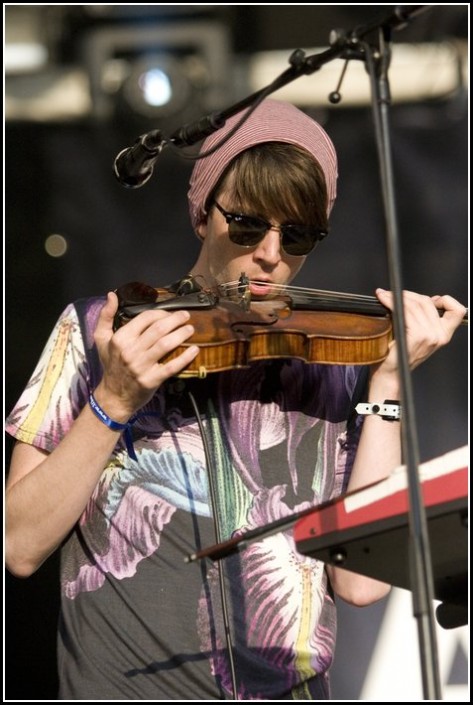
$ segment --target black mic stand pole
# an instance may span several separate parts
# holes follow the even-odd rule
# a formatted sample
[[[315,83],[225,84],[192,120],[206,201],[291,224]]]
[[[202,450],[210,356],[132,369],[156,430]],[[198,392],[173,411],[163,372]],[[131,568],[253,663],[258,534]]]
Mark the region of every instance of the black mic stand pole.
[[[396,213],[390,139],[389,118],[390,92],[388,73],[391,51],[390,47],[391,27],[387,24],[378,28],[379,46],[372,54],[372,48],[365,44],[367,67],[371,78],[372,104],[385,215],[390,285],[394,295],[393,324],[399,361],[402,405],[402,438],[403,460],[407,470],[409,501],[409,568],[413,601],[413,613],[417,620],[424,699],[440,700],[441,696],[433,603],[434,595],[430,549],[425,510],[423,503],[418,471],[419,456],[412,385],[407,349],[402,293],[401,261]]]

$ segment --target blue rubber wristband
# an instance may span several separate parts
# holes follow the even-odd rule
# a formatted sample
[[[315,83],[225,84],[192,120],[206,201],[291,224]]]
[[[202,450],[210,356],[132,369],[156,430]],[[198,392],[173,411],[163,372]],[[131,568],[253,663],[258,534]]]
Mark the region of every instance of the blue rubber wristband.
[[[108,416],[96,401],[92,393],[89,394],[89,404],[96,417],[109,428],[114,431],[120,431],[124,432],[125,441],[129,456],[134,460],[138,460],[133,446],[133,440],[131,431],[132,423],[136,420],[134,416],[125,424],[114,421]]]
[[[124,431],[130,425],[127,423],[123,424],[115,421],[110,418],[103,410],[99,405],[95,399],[92,392],[89,397],[89,403],[92,410],[97,417],[107,426],[112,430],[117,431]]]

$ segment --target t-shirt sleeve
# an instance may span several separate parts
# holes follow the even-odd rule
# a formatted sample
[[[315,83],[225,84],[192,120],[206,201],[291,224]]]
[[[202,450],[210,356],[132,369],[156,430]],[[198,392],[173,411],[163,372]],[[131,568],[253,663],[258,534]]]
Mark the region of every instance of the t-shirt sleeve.
[[[46,344],[31,378],[17,403],[6,420],[6,431],[18,440],[50,452],[54,449],[66,434],[88,398],[88,377],[85,351],[79,322],[74,304],[70,304],[61,314]]]

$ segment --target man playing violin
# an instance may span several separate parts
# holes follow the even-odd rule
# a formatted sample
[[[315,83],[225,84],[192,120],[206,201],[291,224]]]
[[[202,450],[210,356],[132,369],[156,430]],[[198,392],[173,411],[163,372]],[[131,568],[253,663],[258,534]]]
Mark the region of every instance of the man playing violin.
[[[7,421],[7,431],[17,438],[7,484],[7,566],[17,576],[29,576],[60,546],[61,550],[61,619],[58,639],[60,699],[244,699],[330,699],[328,673],[334,652],[336,624],[334,594],[354,605],[369,605],[387,594],[389,586],[298,554],[290,530],[259,541],[219,563],[184,564],[184,555],[386,477],[401,462],[399,417],[361,416],[354,411],[357,403],[400,399],[396,342],[391,342],[385,359],[370,366],[309,364],[297,359],[262,360],[200,379],[180,376],[199,354],[189,311],[146,310],[115,331],[118,296],[111,291],[106,298],[78,301],[61,315],[28,386]],[[210,153],[196,163],[188,192],[192,225],[202,244],[198,259],[185,281],[217,290],[245,275],[252,300],[265,300],[294,279],[308,256],[328,232],[328,219],[336,194],[337,164],[333,143],[320,125],[289,104],[266,99],[232,135],[239,114],[204,142],[201,151]],[[404,298],[408,354],[412,369],[448,342],[465,315],[465,308],[449,296],[427,297],[406,291]],[[392,293],[378,289],[375,294],[386,309],[392,309]],[[184,345],[176,357],[168,354]]]

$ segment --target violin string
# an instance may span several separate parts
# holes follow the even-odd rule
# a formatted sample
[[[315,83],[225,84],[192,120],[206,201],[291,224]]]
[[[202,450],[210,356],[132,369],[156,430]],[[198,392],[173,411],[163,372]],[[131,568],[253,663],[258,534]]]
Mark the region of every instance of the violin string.
[[[286,285],[271,283],[270,285],[273,291],[279,291],[290,295],[291,293],[300,294],[302,301],[305,295],[306,302],[315,301],[332,304],[333,303],[347,301],[354,304],[358,303],[363,304],[377,304],[382,311],[382,306],[376,297],[368,295],[353,294]],[[241,280],[235,280],[219,286],[226,295],[237,294],[241,296],[246,285],[251,283],[262,284],[263,282],[256,280],[249,280],[243,284]],[[462,325],[468,325],[468,309],[463,319]],[[439,315],[443,315],[446,310],[442,308],[438,308]]]
[[[271,283],[271,289],[278,292],[291,294],[292,293],[298,293],[302,295],[306,295],[307,299],[313,298],[316,299],[324,298],[326,300],[345,300],[365,302],[378,302],[377,298],[373,296],[357,294],[353,294],[323,290],[314,289],[303,287],[291,286]],[[243,284],[238,280],[219,285],[226,293],[233,294],[241,293]],[[257,280],[249,280],[249,283],[262,284]]]
[[[308,288],[271,283],[271,289],[289,293],[294,292],[298,292],[319,295],[329,295],[334,297],[343,299],[345,298],[367,300],[377,300],[376,297],[365,295],[353,294]],[[235,291],[241,290],[242,284],[238,281],[232,281],[220,286],[226,290],[230,288]],[[249,283],[261,284],[263,282],[256,280],[249,280]]]

